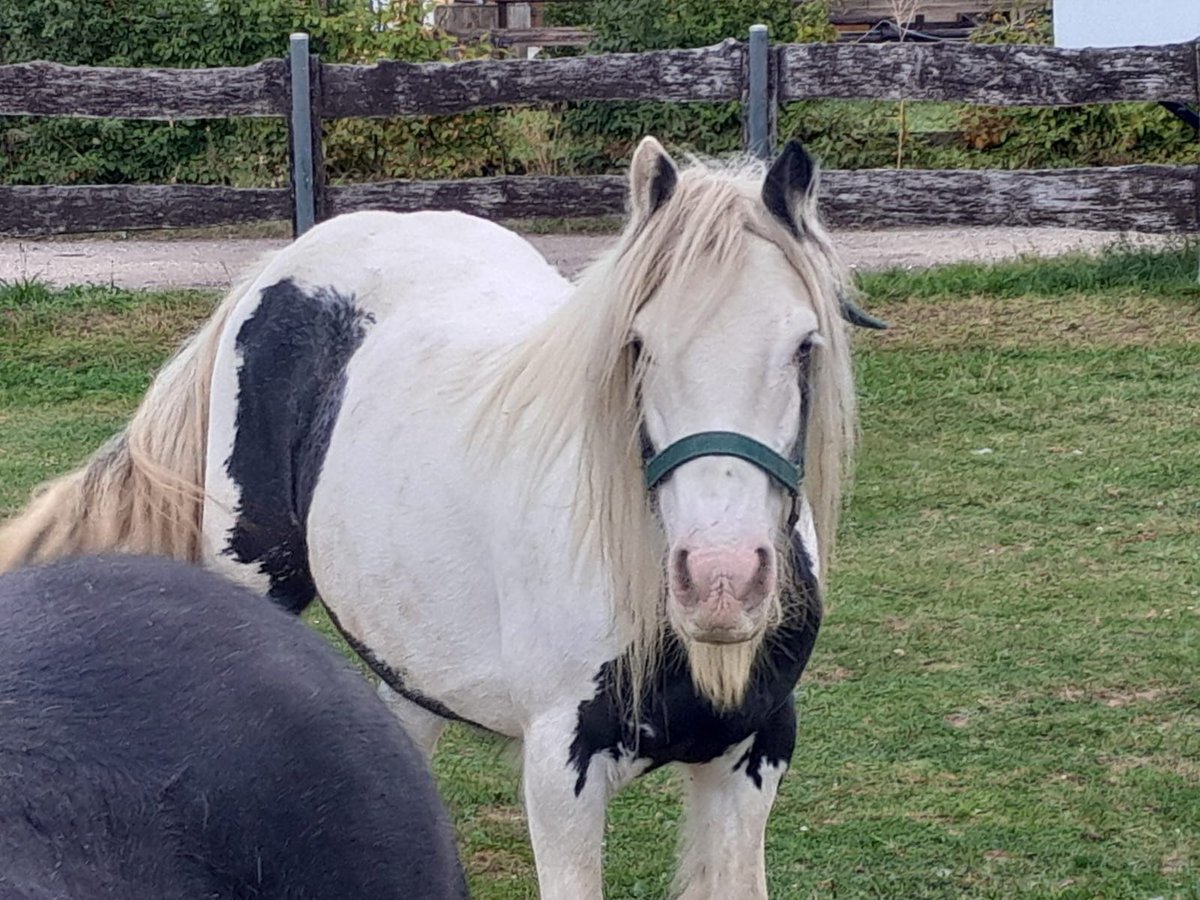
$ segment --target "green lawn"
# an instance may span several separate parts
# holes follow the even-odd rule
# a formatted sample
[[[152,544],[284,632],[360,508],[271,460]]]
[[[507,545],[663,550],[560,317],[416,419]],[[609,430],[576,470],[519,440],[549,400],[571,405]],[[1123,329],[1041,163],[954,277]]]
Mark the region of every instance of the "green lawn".
[[[864,277],[865,304],[894,324],[891,332],[859,338],[863,450],[832,583],[831,608],[802,693],[800,742],[769,832],[769,873],[774,897],[1200,898],[1200,288],[1196,284],[1197,250],[997,267],[958,266],[926,273],[886,273]],[[0,288],[0,515],[19,506],[34,483],[75,463],[127,416],[160,358],[211,308],[213,296],[197,293],[131,294],[97,287],[50,292],[35,283]],[[532,863],[518,804],[518,777],[502,742],[452,728],[436,763],[443,791],[454,813],[475,892],[481,899],[534,897]],[[664,772],[641,781],[613,804],[608,842],[607,887],[612,898],[664,896],[678,815],[674,781]]]

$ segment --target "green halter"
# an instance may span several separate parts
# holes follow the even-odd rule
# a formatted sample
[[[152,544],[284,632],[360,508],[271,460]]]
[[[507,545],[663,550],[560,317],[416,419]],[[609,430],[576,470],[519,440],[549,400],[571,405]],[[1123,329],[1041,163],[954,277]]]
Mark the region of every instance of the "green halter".
[[[792,496],[793,505],[788,524],[789,531],[798,519],[800,504],[800,484],[802,477],[802,465],[793,462],[764,444],[739,433],[722,431],[709,431],[689,435],[673,443],[646,462],[645,473],[647,488],[653,490],[677,468],[690,461],[707,456],[728,456],[738,458],[755,465]]]

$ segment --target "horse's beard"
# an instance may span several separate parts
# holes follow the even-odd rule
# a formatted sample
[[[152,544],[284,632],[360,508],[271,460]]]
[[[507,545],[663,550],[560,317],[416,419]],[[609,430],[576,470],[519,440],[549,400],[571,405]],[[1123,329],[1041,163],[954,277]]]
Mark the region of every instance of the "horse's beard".
[[[693,684],[699,693],[708,699],[718,711],[733,709],[740,705],[744,699],[749,686],[757,657],[765,636],[765,629],[749,640],[733,644],[704,643],[681,638],[688,657]]]

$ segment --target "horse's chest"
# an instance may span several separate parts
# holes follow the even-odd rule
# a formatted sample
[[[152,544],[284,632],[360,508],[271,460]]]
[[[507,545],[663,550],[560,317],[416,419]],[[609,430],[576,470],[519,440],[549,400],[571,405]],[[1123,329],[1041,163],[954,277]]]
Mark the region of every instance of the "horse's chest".
[[[666,673],[655,693],[644,705],[640,721],[634,725],[611,691],[599,689],[595,698],[580,704],[576,734],[570,756],[583,781],[591,757],[602,752],[615,760],[628,757],[647,761],[651,769],[671,762],[704,763],[723,755],[729,748],[768,726],[780,706],[791,703],[793,685],[780,683],[756,685],[739,708],[723,713],[716,712],[710,703],[696,694],[688,673],[682,669]],[[609,665],[598,681],[611,683]]]
[[[652,719],[643,727],[637,755],[650,760],[651,768],[673,762],[697,764],[708,762],[724,754],[735,745],[771,726],[772,719],[780,706],[794,702],[791,686],[778,685],[752,693],[738,709],[718,715],[708,703],[692,694],[689,683],[675,690],[652,708]]]
[[[758,768],[764,762],[786,762],[790,756],[796,729],[793,691],[812,649],[820,625],[819,611],[789,629],[784,629],[765,653],[742,704],[734,710],[717,712],[708,700],[698,695],[680,654],[667,654],[676,661],[663,668],[654,691],[643,704],[639,723],[633,724],[614,687],[619,676],[613,663],[606,663],[597,677],[597,695],[579,706],[576,732],[569,755],[578,775],[576,790],[580,792],[587,781],[589,764],[596,754],[606,754],[615,761],[629,758],[644,761],[648,770],[673,762],[696,764],[709,762],[725,754],[729,749],[753,736],[754,741],[744,760],[748,777],[756,781]]]

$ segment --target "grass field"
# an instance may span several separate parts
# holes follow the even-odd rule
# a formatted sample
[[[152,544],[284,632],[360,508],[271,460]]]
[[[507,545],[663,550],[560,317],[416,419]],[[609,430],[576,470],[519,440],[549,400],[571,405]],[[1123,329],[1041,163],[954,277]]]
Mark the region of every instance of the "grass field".
[[[867,276],[863,282],[869,308],[893,322],[891,332],[859,338],[863,451],[832,583],[831,608],[801,696],[801,738],[768,835],[769,872],[774,897],[1200,898],[1200,294],[1193,247],[1182,251]],[[17,508],[36,481],[73,465],[121,423],[168,349],[211,309],[211,295],[188,293],[129,294],[99,287],[53,291],[25,282],[0,288],[0,515]],[[513,770],[502,744],[458,728],[444,742],[437,766],[478,898],[520,898],[536,896]],[[678,814],[672,777],[657,773],[623,794],[613,806],[607,848],[609,897],[663,897]]]

